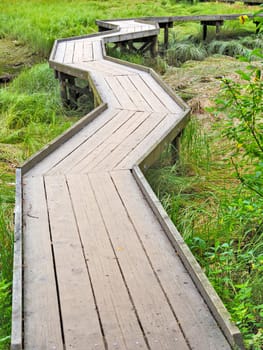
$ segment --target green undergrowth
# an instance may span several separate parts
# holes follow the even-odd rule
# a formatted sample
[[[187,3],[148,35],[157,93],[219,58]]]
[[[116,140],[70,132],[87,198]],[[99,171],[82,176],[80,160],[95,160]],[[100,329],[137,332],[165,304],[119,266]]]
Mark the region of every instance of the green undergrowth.
[[[22,73],[7,87],[0,90],[0,116],[1,120],[0,133],[0,147],[6,148],[6,161],[8,161],[8,151],[13,149],[14,144],[16,148],[15,163],[26,159],[49,141],[69,127],[75,119],[71,120],[67,119],[61,103],[58,83],[55,79],[52,71],[47,64],[38,64]]]
[[[177,3],[173,1],[165,0],[160,0],[156,1],[152,0],[127,0],[124,7],[123,2],[116,0],[107,1],[93,0],[89,1],[79,0],[73,3],[69,0],[65,1],[60,0],[56,1],[34,0],[29,1],[25,0],[21,0],[18,7],[17,1],[2,0],[0,4],[0,37],[6,37],[18,40],[30,46],[34,52],[40,54],[45,57],[49,55],[54,39],[97,32],[95,21],[97,19],[123,18],[134,17],[184,15],[215,14],[224,14],[246,12],[253,12],[254,8],[240,4],[206,3],[196,3],[192,5],[184,3]],[[201,32],[201,26],[197,24],[179,25],[177,32],[193,34]],[[231,26],[238,26],[238,21]]]
[[[263,211],[263,198],[240,184],[230,160],[229,153],[233,146],[233,142],[223,137],[217,126],[207,134],[197,119],[193,118],[185,129],[181,139],[180,154],[180,160],[173,166],[170,162],[170,150],[166,152],[161,162],[147,172],[147,177],[175,225],[183,235],[186,241],[228,309],[233,319],[243,334],[248,349],[260,350],[263,339],[263,229],[262,215]]]
[[[173,66],[179,66],[183,63],[190,60],[196,60],[201,61],[208,57],[216,54],[228,56],[236,58],[240,56],[249,56],[252,51],[256,48],[263,49],[263,33],[255,34],[251,34],[248,36],[240,36],[240,32],[233,38],[218,38],[204,42],[192,36],[186,37],[182,39],[178,40],[174,30],[170,35],[169,48],[164,53],[164,57],[168,65]]]

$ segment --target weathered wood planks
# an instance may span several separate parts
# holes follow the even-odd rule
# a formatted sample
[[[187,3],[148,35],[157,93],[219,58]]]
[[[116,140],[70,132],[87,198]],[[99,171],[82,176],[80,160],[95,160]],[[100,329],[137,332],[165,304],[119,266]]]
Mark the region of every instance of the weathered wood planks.
[[[60,318],[58,294],[56,282],[56,269],[53,257],[52,239],[49,224],[49,217],[47,205],[44,181],[42,176],[38,177],[31,177],[23,180],[24,196],[23,224],[24,238],[24,266],[23,271],[24,277],[23,290],[24,298],[23,302],[24,308],[23,312],[24,324],[24,347],[28,350],[38,349],[42,350],[56,348],[54,349],[63,350],[63,342]]]
[[[172,141],[185,125],[189,109],[159,78],[152,70],[128,63],[122,65],[118,60],[105,58],[104,43],[109,42],[151,37],[154,41],[159,29],[157,24],[129,20],[108,22],[109,28],[115,28],[112,32],[57,41],[51,55],[50,64],[57,70],[70,75],[88,79],[97,94],[98,101],[104,100],[109,105],[103,104],[67,132],[25,163],[20,170],[23,177],[23,202],[18,206],[23,213],[24,255],[23,282],[18,265],[17,291],[24,284],[23,309],[17,297],[14,331],[12,337],[12,349],[63,349],[90,350],[105,349],[189,350],[230,349],[229,343],[238,345],[242,349],[242,341],[236,328],[232,327],[225,310],[215,311],[220,305],[216,296],[211,292],[211,299],[205,290],[213,290],[197,268],[190,265],[195,263],[182,248],[183,241],[178,233],[177,242],[173,242],[173,228],[154,205],[151,194],[143,183],[143,177],[134,165],[148,166],[158,157],[167,143]],[[18,232],[23,220],[17,213],[16,218]],[[17,245],[17,262],[21,261],[21,246]],[[18,194],[22,202],[22,190]]]

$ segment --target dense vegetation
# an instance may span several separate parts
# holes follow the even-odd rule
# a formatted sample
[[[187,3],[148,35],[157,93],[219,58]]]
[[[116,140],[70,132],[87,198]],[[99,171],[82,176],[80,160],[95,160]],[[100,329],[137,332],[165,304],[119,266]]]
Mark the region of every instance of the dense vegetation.
[[[159,196],[164,206],[200,263],[213,285],[231,313],[232,317],[242,332],[249,348],[261,350],[263,342],[263,295],[262,291],[263,279],[263,170],[263,129],[262,119],[263,111],[263,82],[261,78],[262,65],[249,66],[247,71],[240,71],[241,83],[225,79],[217,103],[210,133],[203,131],[200,121],[194,118],[186,128],[182,138],[180,160],[174,165],[169,164],[169,157],[166,156],[158,166],[148,171],[148,178]]]
[[[260,349],[262,338],[262,303],[262,268],[263,264],[262,221],[263,202],[262,195],[262,152],[256,150],[257,141],[248,132],[246,118],[240,119],[240,107],[245,117],[248,111],[254,111],[249,114],[262,146],[262,121],[258,120],[262,113],[262,80],[259,61],[252,73],[240,73],[247,86],[225,80],[222,90],[225,94],[212,114],[214,119],[208,133],[204,133],[198,121],[193,120],[186,129],[182,142],[182,154],[179,163],[171,166],[166,163],[161,167],[150,170],[148,176],[167,210],[187,241],[230,311],[234,319],[240,327],[252,349]],[[15,187],[14,171],[15,167],[72,124],[76,119],[76,113],[63,109],[60,101],[58,85],[46,63],[40,63],[25,70],[9,85],[0,89],[0,300],[0,349],[7,349],[10,337],[12,262],[12,243],[14,195]],[[252,12],[255,10],[239,3],[234,5],[216,3],[186,4],[170,0],[127,0],[124,7],[122,1],[80,0],[74,2],[61,0],[57,1],[23,1],[2,0],[0,4],[0,38],[12,39],[18,47],[26,48],[41,61],[48,57],[55,38],[84,34],[96,31],[95,18],[108,18],[177,14],[177,15]],[[163,74],[170,65],[179,65],[190,59],[202,59],[215,53],[249,56],[254,47],[262,45],[262,37],[247,34],[256,29],[250,21],[243,25],[236,21],[225,24],[218,39],[227,38],[231,40],[215,41],[211,32],[206,44],[200,43],[201,27],[196,23],[177,25],[171,36],[169,50],[154,62],[147,58],[146,64],[152,64]],[[242,99],[243,105],[233,109],[235,98]],[[133,60],[139,63],[143,61],[141,57],[133,56]],[[233,122],[238,118],[237,129],[232,128]],[[229,109],[229,119],[225,118],[224,110]],[[255,97],[251,103],[251,93],[255,93]],[[226,105],[222,106],[222,101],[228,101]],[[223,107],[221,114],[216,113]]]

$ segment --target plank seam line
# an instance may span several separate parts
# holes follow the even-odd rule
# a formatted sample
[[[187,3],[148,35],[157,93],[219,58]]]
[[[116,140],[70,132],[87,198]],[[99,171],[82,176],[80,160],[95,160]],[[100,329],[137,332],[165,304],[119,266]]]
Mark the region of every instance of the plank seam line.
[[[171,113],[173,112],[167,108],[169,108],[170,107],[165,104],[163,102],[160,98],[155,92],[149,85],[145,79],[144,80],[144,75],[146,74],[139,74],[140,77],[145,84],[157,99],[160,101],[161,105]],[[152,78],[154,78],[151,75],[149,76]]]
[[[49,234],[51,246],[52,259],[54,270],[54,276],[55,280],[58,304],[59,314],[60,326],[62,341],[64,349],[66,350],[64,329],[63,324],[62,311],[60,297],[59,286],[57,272],[56,265],[56,261],[53,243],[52,232],[51,228],[50,215],[48,208],[48,204],[47,191],[46,186],[45,177],[42,177],[42,182],[43,182],[46,205],[46,206],[48,221]]]
[[[154,268],[151,260],[142,241],[140,237],[137,229],[131,217],[123,199],[120,194],[117,187],[111,174],[110,173],[110,177],[113,184],[115,188],[119,198],[125,210],[127,216],[132,226],[133,227],[139,242],[144,252],[148,262],[159,285],[162,291],[171,311],[177,323],[179,328],[182,333],[187,344],[190,350],[192,350],[192,348],[186,335],[176,315],[176,313],[168,296]],[[129,170],[132,175],[133,176],[132,172],[133,171]]]
[[[46,175],[56,167],[62,162],[70,155],[73,153],[81,146],[94,136],[94,133],[91,135],[79,144],[66,155],[57,162],[50,168],[46,171],[44,175]],[[112,119],[116,117],[116,115],[122,110],[118,109],[111,119],[107,120],[97,131],[96,129],[96,133],[109,123]],[[110,109],[106,110],[110,112]],[[73,138],[75,136],[74,134]],[[82,129],[83,130],[85,127]]]
[[[67,188],[70,200],[72,210],[74,217],[75,223],[78,233],[79,238],[81,245],[82,252],[86,267],[89,279],[93,297],[95,306],[96,307],[96,311],[98,318],[99,323],[105,349],[106,350],[108,349],[107,339],[106,341],[105,333],[101,319],[97,302],[91,276],[90,271],[87,260],[85,256],[84,247],[77,218],[76,215],[75,207],[74,206],[72,197],[68,182],[68,180],[66,176],[64,176],[65,181]]]
[[[112,93],[120,105],[122,109],[126,110],[128,110],[124,108],[123,105],[118,97],[115,93],[114,91],[109,84],[106,78],[108,77],[106,76],[104,77],[103,78],[106,84],[109,88]]]
[[[142,144],[147,137],[159,127],[159,126],[167,116],[169,114],[164,114],[163,117],[153,129],[151,129],[139,143],[137,143],[135,147],[125,154],[125,156],[120,159],[117,164],[116,164],[111,168],[113,169],[117,168],[119,164],[123,162],[126,158],[128,158],[131,153]],[[129,168],[130,170],[130,167]]]
[[[139,316],[135,303],[133,299],[127,283],[123,272],[115,249],[107,226],[100,206],[99,205],[96,194],[91,181],[89,174],[86,174],[87,177],[90,185],[100,213],[101,218],[105,227],[106,232],[115,257],[122,279],[127,291],[130,300],[134,310],[134,312],[140,328],[148,350],[151,350],[147,336],[140,319]]]
[[[153,111],[153,110],[150,104],[149,103],[144,97],[141,93],[137,88],[134,83],[130,78],[130,76],[134,76],[134,73],[133,75],[129,75],[127,76],[130,82],[134,87],[138,93],[149,107],[152,111]]]
[[[115,151],[118,147],[127,141],[127,138],[134,134],[142,125],[142,124],[150,118],[152,114],[151,112],[139,111],[139,113],[147,113],[147,117],[138,124],[137,125],[126,138],[121,141],[121,142],[114,146],[114,147],[110,152],[110,154],[108,154],[105,155],[103,159],[99,160],[99,162],[94,165],[90,170],[94,169],[102,163],[103,163],[103,161],[109,157],[109,155]]]
[[[129,119],[124,121],[115,129],[114,130],[112,134],[110,134],[104,139],[96,146],[96,149],[103,145],[105,141],[106,141],[125,125],[137,112],[138,111],[126,111],[128,112],[132,112],[132,113],[129,118]],[[94,151],[94,149],[91,149],[84,157],[71,167],[67,170],[70,172],[72,170],[85,159],[91,155]],[[121,113],[126,110],[121,110],[121,112],[117,113],[117,114]],[[85,166],[80,169],[81,170],[85,169],[86,164]],[[104,150],[107,146],[103,148]],[[117,115],[113,116],[116,117]],[[85,143],[84,141],[83,145]],[[112,119],[109,121],[110,122]]]

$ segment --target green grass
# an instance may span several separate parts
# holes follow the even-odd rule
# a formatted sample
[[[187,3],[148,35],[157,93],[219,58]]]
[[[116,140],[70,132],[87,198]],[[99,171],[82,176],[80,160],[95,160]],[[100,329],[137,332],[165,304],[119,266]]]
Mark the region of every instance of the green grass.
[[[208,3],[199,3],[192,5],[170,1],[139,0],[135,1],[131,0],[127,0],[124,7],[123,2],[115,0],[107,1],[92,0],[90,1],[79,0],[74,2],[74,7],[71,0],[46,1],[44,0],[21,0],[18,5],[17,1],[12,1],[2,0],[0,6],[0,37],[7,37],[18,40],[30,46],[32,50],[46,57],[48,56],[55,39],[59,38],[91,33],[97,31],[95,24],[95,19],[124,18],[131,17],[177,15],[220,14],[228,13],[253,12],[255,8],[250,7],[239,4],[231,4],[213,3],[212,5]],[[200,24],[186,24],[176,27],[177,32],[193,34],[202,32]],[[240,27],[239,21],[234,21],[232,25]],[[252,28],[252,23],[243,25],[249,28]]]
[[[165,159],[147,172],[147,177],[168,213],[179,230],[182,234],[231,314],[233,319],[242,331],[247,347],[254,350],[260,350],[263,339],[263,295],[262,291],[263,279],[263,199],[240,185],[236,178],[235,172],[229,160],[224,154],[232,148],[232,143],[226,139],[222,140],[222,136],[219,127],[215,125],[215,130],[206,134],[197,119],[193,119],[184,131],[181,143],[180,161],[174,165],[169,165],[169,157]]]

